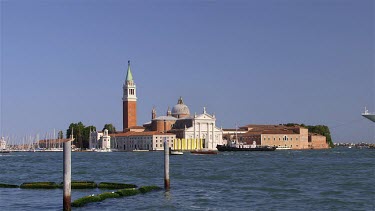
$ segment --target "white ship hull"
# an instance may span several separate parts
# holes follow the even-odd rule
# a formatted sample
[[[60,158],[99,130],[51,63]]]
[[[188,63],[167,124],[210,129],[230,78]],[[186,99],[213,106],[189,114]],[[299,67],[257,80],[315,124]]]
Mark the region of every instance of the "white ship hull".
[[[368,111],[365,106],[365,111],[366,112],[362,113],[362,116],[372,121],[373,122],[375,122],[375,113],[372,113],[368,112]]]
[[[362,114],[362,116],[374,122],[375,122],[375,114]]]

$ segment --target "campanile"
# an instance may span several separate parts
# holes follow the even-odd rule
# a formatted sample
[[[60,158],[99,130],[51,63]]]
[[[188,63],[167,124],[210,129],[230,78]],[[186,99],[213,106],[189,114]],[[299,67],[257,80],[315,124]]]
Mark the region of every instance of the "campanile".
[[[124,132],[126,128],[129,128],[137,125],[137,117],[136,110],[137,106],[136,105],[137,101],[136,92],[136,86],[133,80],[133,78],[130,66],[130,61],[128,61],[128,66],[127,73],[124,85],[123,86],[123,130]]]

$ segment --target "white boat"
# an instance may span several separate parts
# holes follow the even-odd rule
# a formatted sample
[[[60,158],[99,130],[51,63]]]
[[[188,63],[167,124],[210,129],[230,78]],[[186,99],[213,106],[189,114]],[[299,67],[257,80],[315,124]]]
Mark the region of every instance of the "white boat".
[[[365,111],[366,112],[362,113],[362,116],[374,122],[375,122],[375,113],[369,113],[366,107],[365,106]]]
[[[287,146],[279,146],[275,148],[277,149],[275,150],[291,150],[291,148]]]
[[[93,150],[96,152],[112,152],[112,150],[108,148],[106,149],[99,149]]]
[[[171,150],[170,153],[170,155],[183,155],[183,152],[181,151]]]
[[[143,150],[139,149],[135,149],[131,151],[136,152],[148,152],[150,150]]]

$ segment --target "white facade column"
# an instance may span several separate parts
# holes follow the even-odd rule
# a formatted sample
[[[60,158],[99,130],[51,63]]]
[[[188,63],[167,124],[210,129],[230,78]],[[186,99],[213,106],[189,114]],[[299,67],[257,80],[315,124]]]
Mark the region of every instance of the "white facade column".
[[[214,146],[216,142],[215,139],[215,127],[213,122],[212,125],[212,149],[215,149],[215,146]]]
[[[193,123],[194,131],[193,138],[195,141],[196,137],[196,122],[194,118]]]
[[[209,130],[210,132],[209,127],[210,126],[209,123],[207,123],[207,142],[206,147],[209,148],[210,146],[210,135]]]
[[[198,123],[199,129],[199,139],[201,139],[201,123]]]

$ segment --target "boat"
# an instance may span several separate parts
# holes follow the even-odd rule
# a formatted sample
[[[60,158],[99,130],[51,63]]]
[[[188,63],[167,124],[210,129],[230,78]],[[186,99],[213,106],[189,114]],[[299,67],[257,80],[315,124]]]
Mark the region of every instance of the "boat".
[[[373,122],[375,122],[375,113],[370,113],[365,106],[365,111],[366,112],[362,113],[362,116],[368,119]]]
[[[10,150],[1,149],[0,152],[1,153],[10,153]]]
[[[189,152],[192,154],[218,154],[218,151],[216,150],[193,150]]]
[[[135,152],[149,152],[149,150],[135,149],[131,151]]]
[[[104,148],[106,149],[96,149],[93,151],[98,152],[111,152],[113,151],[109,148]]]
[[[285,146],[280,146],[276,147],[276,150],[291,150],[291,147]]]
[[[251,145],[243,143],[239,143],[235,142],[228,145],[217,145],[218,152],[219,151],[275,151],[277,147],[255,145],[257,144],[256,143],[255,140]]]
[[[181,151],[171,150],[170,153],[170,155],[183,155],[183,152]]]

